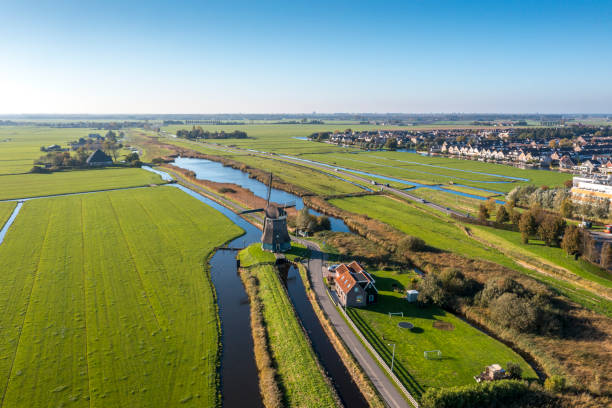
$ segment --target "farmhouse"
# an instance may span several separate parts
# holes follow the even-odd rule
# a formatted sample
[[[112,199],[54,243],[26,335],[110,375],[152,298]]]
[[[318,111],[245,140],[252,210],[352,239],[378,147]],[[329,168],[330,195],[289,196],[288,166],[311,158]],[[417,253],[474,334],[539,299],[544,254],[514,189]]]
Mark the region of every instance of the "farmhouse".
[[[98,149],[87,158],[86,162],[89,166],[96,167],[111,165],[113,164],[112,158],[102,151],[103,150]]]
[[[335,282],[335,288],[340,304],[345,307],[353,307],[366,306],[376,302],[378,292],[374,284],[375,282],[372,276],[368,273],[355,261],[348,264],[340,264],[335,270],[336,275]]]

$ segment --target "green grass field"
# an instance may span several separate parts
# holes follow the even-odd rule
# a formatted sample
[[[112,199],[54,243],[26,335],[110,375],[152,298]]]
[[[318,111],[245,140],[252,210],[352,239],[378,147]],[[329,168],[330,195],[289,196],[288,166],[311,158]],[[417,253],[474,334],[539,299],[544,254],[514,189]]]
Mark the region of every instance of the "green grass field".
[[[16,205],[16,203],[14,202],[0,202],[0,228],[1,230],[10,216]]]
[[[208,255],[214,247],[240,234],[240,229],[219,213],[176,189],[161,187],[156,189],[122,191],[28,201],[0,247],[0,326],[3,332],[0,338],[0,390],[3,407],[73,406],[78,407],[140,407],[213,406],[218,403],[217,377],[219,338],[214,293],[207,269]]]
[[[510,166],[444,157],[432,157],[406,152],[362,152],[356,153],[343,153],[309,154],[305,157],[312,160],[343,167],[411,181],[446,184],[452,182],[474,187],[484,188],[502,192],[509,192],[518,184],[528,184],[556,186],[571,178],[571,175],[550,171],[521,169]],[[488,174],[525,178],[529,181],[521,181],[503,177],[498,177]],[[507,183],[497,183],[504,180]]]
[[[402,288],[409,288],[409,283],[414,274],[410,273],[401,274],[391,271],[373,271],[379,293],[377,303],[365,308],[349,308],[349,314],[370,342],[390,366],[392,355],[392,348],[389,344],[396,343],[394,371],[409,391],[419,395],[430,387],[448,387],[475,383],[473,377],[483,371],[485,366],[496,363],[505,366],[507,362],[519,363],[523,369],[523,377],[528,378],[538,378],[532,368],[516,353],[506,346],[476,329],[453,315],[435,307],[422,308],[405,300],[402,293],[393,291],[392,285]],[[438,350],[442,351],[442,360],[425,359],[423,351]],[[435,321],[451,323],[453,330],[443,330],[433,327]],[[398,323],[403,321],[410,322],[416,327],[412,330],[399,328]],[[403,312],[404,316],[388,316],[389,312],[395,313]]]
[[[316,357],[294,311],[293,307],[279,278],[277,269],[272,265],[260,263],[269,262],[274,258],[271,254],[254,247],[260,248],[260,244],[255,244],[240,253],[241,265],[250,265],[252,274],[257,277],[259,284],[258,294],[263,304],[263,312],[269,344],[287,405],[293,407],[332,407],[336,405],[333,394],[318,365]]]
[[[106,169],[64,171],[47,174],[32,174],[6,175],[0,176],[0,200],[41,196],[102,190],[163,183],[158,175],[141,169],[133,168],[105,168]]]
[[[32,168],[34,160],[39,158],[44,153],[40,151],[40,146],[48,146],[54,144],[58,144],[63,147],[67,147],[67,143],[81,137],[85,137],[90,133],[99,133],[103,135],[107,131],[84,128],[58,128],[31,126],[0,126],[0,174],[12,174],[28,172]]]
[[[483,201],[470,197],[463,196],[444,191],[425,188],[417,188],[419,189],[410,190],[409,193],[422,198],[426,200],[437,204],[446,207],[465,213],[469,213],[473,215],[478,214],[479,206]]]
[[[447,251],[459,253],[471,258],[484,259],[499,263],[499,252],[486,247],[476,242],[470,241],[462,230],[456,226],[452,220],[434,216],[417,208],[385,196],[363,196],[329,200],[331,204],[348,211],[367,215],[386,223],[407,234],[422,238],[430,246]]]
[[[566,269],[585,279],[595,282],[605,287],[612,288],[612,273],[607,272],[596,266],[582,259],[575,260],[573,256],[569,256],[564,250],[558,247],[546,247],[542,241],[530,239],[529,244],[522,244],[520,232],[509,231],[475,225],[471,227],[475,234],[483,238],[496,245],[536,257],[541,258],[551,263]]]

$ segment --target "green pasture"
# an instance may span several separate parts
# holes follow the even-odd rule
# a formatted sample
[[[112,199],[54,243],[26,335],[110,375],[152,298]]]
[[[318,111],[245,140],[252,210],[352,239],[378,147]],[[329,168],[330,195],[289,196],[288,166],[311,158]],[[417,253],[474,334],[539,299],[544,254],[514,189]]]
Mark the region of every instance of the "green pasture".
[[[478,213],[479,207],[483,201],[470,197],[463,196],[444,191],[425,188],[419,188],[408,191],[410,194],[424,199],[428,201],[457,211],[474,215]]]
[[[413,273],[399,273],[391,271],[373,271],[379,293],[377,303],[364,308],[349,308],[348,313],[390,367],[393,348],[392,344],[396,344],[395,353],[394,372],[410,392],[418,396],[431,387],[438,388],[470,384],[474,382],[474,376],[483,371],[485,366],[496,363],[505,367],[508,362],[519,363],[523,369],[523,378],[537,379],[536,373],[518,354],[500,342],[490,337],[453,315],[437,307],[422,308],[413,303],[408,303],[404,297],[404,288],[409,288]],[[442,359],[426,359],[423,352],[439,349],[442,353]],[[432,326],[436,322],[445,322],[451,330],[443,330]],[[398,322],[409,322],[415,326],[412,330],[398,327]],[[388,316],[389,312],[394,313],[402,312],[403,316]],[[400,291],[393,291],[394,284]]]
[[[575,260],[573,256],[568,255],[564,250],[558,247],[551,247],[545,246],[543,241],[530,239],[528,244],[522,243],[520,232],[502,230],[483,226],[478,226],[474,225],[471,228],[475,234],[497,246],[501,247],[537,258],[541,258],[548,262],[566,269],[587,280],[593,281],[605,287],[612,288],[612,273],[607,272],[597,266],[582,259]]]
[[[455,224],[453,220],[444,216],[436,216],[419,208],[385,196],[364,196],[329,200],[331,204],[343,209],[354,213],[363,214],[388,224],[404,233],[422,238],[429,246],[451,252],[455,252],[474,259],[484,259],[501,264],[499,251],[491,249],[469,239],[463,231]],[[507,260],[509,265],[515,266],[512,261]]]
[[[219,213],[176,189],[162,187],[155,189],[131,190],[27,201],[0,248],[0,325],[2,332],[0,339],[0,385],[4,407],[165,407],[214,406],[218,404],[219,339],[215,297],[208,271],[207,259],[213,248],[240,234],[241,230]]]
[[[555,186],[562,185],[564,181],[570,179],[571,175],[551,171],[522,169],[504,165],[436,156],[432,157],[406,152],[367,152],[363,151],[356,153],[307,154],[308,159],[338,166],[411,181],[420,181],[426,183],[450,184],[450,182],[507,193],[518,184],[529,184]],[[513,180],[504,176],[525,178],[529,181]],[[498,177],[482,173],[496,174],[503,177]]]
[[[256,265],[255,261],[268,262],[272,259],[269,254],[260,249],[260,244],[255,244],[240,253],[241,265],[246,264],[251,265],[251,271],[257,279],[259,284],[258,294],[263,304],[263,314],[271,353],[275,363],[279,380],[284,393],[287,406],[296,407],[332,407],[336,405],[333,393],[322,372],[317,362],[317,358],[313,351],[284,288],[278,276],[278,271],[273,265],[262,263]]]
[[[81,137],[85,137],[90,133],[99,133],[103,135],[107,131],[84,128],[60,128],[29,126],[0,126],[0,174],[9,174],[26,173],[32,168],[34,160],[45,154],[39,150],[41,146],[48,146],[54,144],[58,144],[63,147],[67,147],[67,143]]]
[[[10,216],[16,205],[16,203],[14,202],[0,202],[0,228],[1,230]]]
[[[57,172],[45,174],[0,175],[0,200],[82,192],[138,186],[164,183],[158,175],[141,169],[133,168],[114,168],[76,170]]]

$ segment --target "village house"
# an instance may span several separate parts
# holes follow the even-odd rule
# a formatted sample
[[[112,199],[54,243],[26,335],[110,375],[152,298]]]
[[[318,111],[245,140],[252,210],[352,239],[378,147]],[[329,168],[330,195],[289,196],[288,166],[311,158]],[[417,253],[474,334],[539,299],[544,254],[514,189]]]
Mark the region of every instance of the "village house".
[[[335,290],[340,303],[344,307],[355,307],[366,306],[376,302],[378,292],[375,286],[375,281],[371,275],[366,271],[355,261],[348,264],[340,264],[335,270]]]

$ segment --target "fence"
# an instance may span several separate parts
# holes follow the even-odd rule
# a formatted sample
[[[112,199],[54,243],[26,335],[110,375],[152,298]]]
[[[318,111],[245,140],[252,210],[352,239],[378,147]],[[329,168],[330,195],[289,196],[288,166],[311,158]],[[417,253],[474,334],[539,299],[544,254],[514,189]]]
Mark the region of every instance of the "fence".
[[[362,342],[383,368],[389,376],[396,384],[401,391],[407,398],[415,408],[419,408],[419,404],[401,382],[390,369],[386,363],[383,359],[364,336],[341,306],[338,307],[338,308],[346,320],[360,339]],[[333,298],[328,291],[328,295],[332,298],[332,302],[336,303]]]

